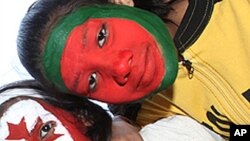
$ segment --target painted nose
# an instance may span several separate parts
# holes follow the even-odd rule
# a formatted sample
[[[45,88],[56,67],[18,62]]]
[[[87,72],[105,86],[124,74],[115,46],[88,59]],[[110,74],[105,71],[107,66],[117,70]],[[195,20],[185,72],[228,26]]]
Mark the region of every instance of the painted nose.
[[[117,59],[117,61],[114,61],[113,68],[114,72],[113,76],[115,80],[118,84],[122,86],[126,84],[128,80],[131,70],[131,66],[133,55],[131,51],[127,50],[122,50],[124,51],[119,52]]]

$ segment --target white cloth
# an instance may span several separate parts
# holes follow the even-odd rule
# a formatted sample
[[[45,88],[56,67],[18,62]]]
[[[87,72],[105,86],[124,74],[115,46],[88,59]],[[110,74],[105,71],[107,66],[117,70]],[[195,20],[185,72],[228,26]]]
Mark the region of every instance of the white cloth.
[[[220,136],[207,128],[196,121],[190,118],[185,116],[184,116],[177,115],[162,119],[152,124],[149,124],[144,127],[140,130],[140,134],[142,137],[144,141],[224,141],[224,139]]]

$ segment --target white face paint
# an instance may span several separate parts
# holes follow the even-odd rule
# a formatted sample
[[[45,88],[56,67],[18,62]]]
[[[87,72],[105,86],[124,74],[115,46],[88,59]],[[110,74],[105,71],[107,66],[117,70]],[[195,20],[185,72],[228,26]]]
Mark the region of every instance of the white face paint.
[[[25,127],[28,132],[34,135],[35,133],[31,133],[38,129],[35,129],[39,123],[45,125],[45,123],[55,123],[53,129],[54,127],[54,132],[52,132],[52,134],[57,135],[62,135],[58,137],[57,136],[56,141],[71,141],[73,140],[68,130],[64,127],[59,119],[54,115],[50,112],[45,109],[44,108],[41,104],[34,100],[30,99],[25,99],[11,105],[3,115],[0,119],[0,140],[4,140],[9,136],[11,135],[9,127],[11,126],[8,124],[18,125],[22,125],[19,123],[25,123],[21,122],[23,118],[25,122],[26,127]],[[47,137],[45,136],[48,135],[48,132],[42,130],[41,126],[39,129],[38,127],[39,133],[37,134],[35,135]],[[26,138],[24,137],[19,139],[17,140],[23,140]],[[42,119],[40,120],[42,121],[38,122],[38,118]],[[23,128],[25,128],[22,126],[18,126]]]
[[[42,97],[38,92],[33,89],[27,88],[16,88],[14,89],[10,89],[5,91],[0,94],[0,105],[4,102],[14,97],[23,96],[27,96],[39,98],[43,98]]]

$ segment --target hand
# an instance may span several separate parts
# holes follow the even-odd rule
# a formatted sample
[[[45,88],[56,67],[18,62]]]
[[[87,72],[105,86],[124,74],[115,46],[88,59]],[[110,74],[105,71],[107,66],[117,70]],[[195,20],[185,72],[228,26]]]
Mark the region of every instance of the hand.
[[[140,128],[137,126],[132,125],[131,122],[128,122],[128,119],[125,118],[120,116],[116,116],[113,118],[112,129],[112,136],[111,141],[143,141],[143,140],[139,133]]]
[[[133,7],[134,5],[134,4],[133,0],[108,0],[111,2],[116,4],[125,5]]]

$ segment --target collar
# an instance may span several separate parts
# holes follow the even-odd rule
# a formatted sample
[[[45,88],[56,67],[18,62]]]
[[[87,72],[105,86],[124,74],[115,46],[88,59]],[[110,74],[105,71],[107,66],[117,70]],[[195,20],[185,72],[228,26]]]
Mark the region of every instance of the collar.
[[[189,4],[187,10],[179,27],[174,38],[174,41],[179,53],[182,53],[196,41],[199,37],[205,28],[209,21],[212,14],[212,13],[215,3],[220,1],[222,0],[189,0]]]

